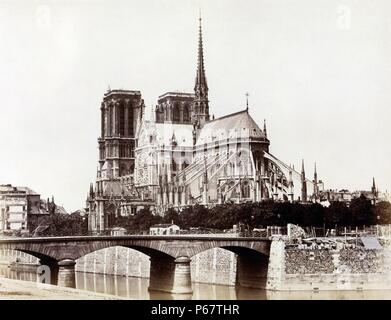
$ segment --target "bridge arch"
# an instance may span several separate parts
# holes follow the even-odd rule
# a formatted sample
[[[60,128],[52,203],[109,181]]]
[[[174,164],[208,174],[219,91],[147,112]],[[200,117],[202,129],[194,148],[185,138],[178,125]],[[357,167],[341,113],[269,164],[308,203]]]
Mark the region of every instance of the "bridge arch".
[[[100,250],[118,246],[132,249],[138,251],[151,257],[156,256],[170,258],[175,259],[176,257],[170,248],[155,241],[144,240],[129,240],[123,241],[119,240],[115,240],[111,241],[110,240],[106,241],[100,241],[82,244],[76,251],[71,258],[75,260],[80,258],[86,255],[94,252]]]
[[[244,287],[248,287],[262,289],[266,289],[267,285],[267,278],[269,267],[269,251],[262,247],[252,248],[244,244],[220,244],[205,250],[199,250],[201,251],[192,257],[193,260],[198,255],[217,248],[225,250],[235,254],[236,268],[236,275],[235,284]],[[230,272],[234,271],[230,268]]]
[[[39,264],[40,262],[41,267],[37,267],[36,273],[40,276],[40,282],[51,284],[58,284],[58,273],[59,271],[58,262],[53,256],[50,252],[42,252],[29,249],[17,248],[12,248],[12,250],[19,251],[35,257],[39,259]]]
[[[204,251],[215,248],[220,248],[228,250],[237,254],[240,254],[242,250],[249,251],[253,251],[254,254],[258,254],[269,257],[269,253],[270,247],[269,243],[258,242],[242,241],[235,241],[229,240],[223,241],[212,241],[204,242],[195,246],[191,247],[189,246],[188,251],[187,249],[190,258]]]

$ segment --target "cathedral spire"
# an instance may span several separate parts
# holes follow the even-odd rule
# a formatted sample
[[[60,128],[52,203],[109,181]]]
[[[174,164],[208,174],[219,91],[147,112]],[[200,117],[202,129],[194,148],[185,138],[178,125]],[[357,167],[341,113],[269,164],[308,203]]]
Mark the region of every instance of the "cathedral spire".
[[[314,168],[314,180],[316,184],[317,182],[317,172],[316,163],[315,161]]]
[[[195,94],[194,107],[195,117],[198,121],[200,126],[203,126],[204,123],[209,120],[208,91],[208,87],[205,73],[204,60],[203,44],[202,29],[202,19],[200,13],[199,20],[199,30],[198,49],[198,53],[197,70],[194,90]]]
[[[198,57],[197,70],[195,88],[196,93],[198,88],[201,92],[199,93],[205,93],[207,94],[208,89],[205,72],[204,63],[203,43],[202,30],[202,20],[201,15],[200,13],[199,22],[199,29],[198,50]]]

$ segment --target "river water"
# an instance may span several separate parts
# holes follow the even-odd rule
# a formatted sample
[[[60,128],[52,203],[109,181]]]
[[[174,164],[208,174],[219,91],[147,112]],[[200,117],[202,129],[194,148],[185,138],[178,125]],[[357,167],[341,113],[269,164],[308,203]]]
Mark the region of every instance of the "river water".
[[[130,277],[77,272],[76,275],[76,285],[78,289],[114,295],[130,299],[147,300],[153,300],[157,299],[168,300],[176,299],[211,300],[288,300],[296,299],[303,300],[328,300],[332,299],[343,300],[357,299],[362,300],[370,300],[374,299],[387,300],[391,300],[391,290],[351,291],[321,291],[319,292],[307,291],[278,292],[240,287],[197,283],[193,283],[193,295],[175,295],[157,292],[148,292],[149,279],[145,278]],[[34,282],[38,280],[35,272],[15,271],[6,266],[0,266],[0,276],[15,279]]]

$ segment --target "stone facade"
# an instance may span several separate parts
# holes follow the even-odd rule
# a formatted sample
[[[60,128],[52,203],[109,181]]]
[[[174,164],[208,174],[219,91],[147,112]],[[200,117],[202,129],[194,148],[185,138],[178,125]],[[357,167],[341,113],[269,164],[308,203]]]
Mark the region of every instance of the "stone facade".
[[[208,206],[226,203],[240,203],[270,199],[282,201],[314,201],[318,199],[319,187],[316,171],[313,180],[307,179],[304,170],[304,162],[301,173],[269,153],[269,142],[265,121],[261,129],[250,115],[248,103],[246,109],[216,119],[210,116],[207,79],[205,71],[202,34],[200,20],[197,67],[194,93],[168,92],[159,97],[152,119],[146,120],[144,116],[144,106],[140,91],[120,90],[110,90],[105,94],[101,107],[101,136],[98,140],[100,156],[95,187],[91,184],[87,199],[87,205],[89,213],[89,231],[98,232],[110,229],[113,225],[116,217],[136,214],[138,210],[148,207],[155,213],[164,214],[170,207],[179,210],[197,204]]]
[[[10,183],[5,185],[0,185],[0,233],[6,233],[12,231],[28,232],[30,221],[39,217],[48,213],[43,207],[39,194],[27,187],[17,186],[12,186]]]

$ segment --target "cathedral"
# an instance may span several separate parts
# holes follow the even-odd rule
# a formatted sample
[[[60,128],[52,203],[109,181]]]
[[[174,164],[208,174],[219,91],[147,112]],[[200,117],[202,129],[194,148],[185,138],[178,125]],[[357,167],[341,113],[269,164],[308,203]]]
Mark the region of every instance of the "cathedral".
[[[101,105],[101,135],[98,139],[99,153],[99,161],[95,185],[91,184],[87,199],[89,230],[93,232],[111,229],[117,216],[134,215],[139,209],[148,208],[156,214],[163,215],[166,210],[173,208],[177,210],[197,204],[210,207],[218,204],[252,202],[266,200],[311,202],[316,201],[323,186],[322,181],[318,181],[316,167],[313,180],[306,179],[303,161],[301,172],[286,164],[269,152],[270,141],[267,134],[266,123],[260,128],[249,113],[248,102],[243,110],[216,119],[210,116],[207,80],[204,63],[202,29],[200,17],[197,68],[193,93],[169,92],[159,96],[153,117],[147,121],[145,117],[145,104],[139,91],[109,89],[104,95]]]

